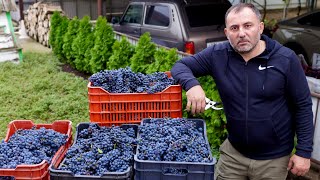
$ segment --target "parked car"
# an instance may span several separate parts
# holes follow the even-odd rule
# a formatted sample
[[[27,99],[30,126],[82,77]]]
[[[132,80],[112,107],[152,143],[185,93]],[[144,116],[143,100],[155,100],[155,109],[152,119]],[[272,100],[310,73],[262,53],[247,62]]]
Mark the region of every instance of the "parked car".
[[[224,14],[231,5],[228,0],[148,0],[131,0],[128,5],[121,19],[113,19],[112,21],[114,30],[126,34],[136,37],[140,37],[144,32],[149,32],[152,38],[152,41],[158,44],[169,47],[175,47],[179,50],[192,54],[198,52],[211,45],[227,40],[224,33]]]
[[[277,30],[273,33],[273,39],[278,41],[285,46],[291,48],[297,54],[302,54],[306,61],[309,66],[312,66],[312,60],[317,58],[320,66],[320,10],[306,13],[297,17],[282,21],[277,24],[278,26]]]

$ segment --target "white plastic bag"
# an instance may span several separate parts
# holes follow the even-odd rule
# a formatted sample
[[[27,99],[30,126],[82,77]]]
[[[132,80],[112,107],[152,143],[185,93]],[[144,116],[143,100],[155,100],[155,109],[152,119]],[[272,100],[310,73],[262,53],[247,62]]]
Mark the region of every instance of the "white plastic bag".
[[[312,62],[312,69],[320,69],[320,54],[316,53],[313,53]]]

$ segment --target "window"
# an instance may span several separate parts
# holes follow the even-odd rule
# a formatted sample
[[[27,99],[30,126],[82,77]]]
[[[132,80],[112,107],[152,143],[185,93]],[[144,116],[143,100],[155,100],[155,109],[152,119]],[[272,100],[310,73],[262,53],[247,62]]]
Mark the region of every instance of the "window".
[[[165,27],[169,26],[170,20],[170,14],[169,7],[165,6],[157,5],[148,5],[146,11],[146,17],[145,24],[160,26],[164,26]]]
[[[201,5],[190,5],[185,7],[186,12],[190,27],[199,27],[217,25],[224,25],[224,18],[226,11],[230,7],[225,4],[205,4]]]
[[[318,13],[311,14],[302,18],[298,20],[298,23],[302,25],[306,25],[320,27],[320,12],[316,12]]]
[[[141,23],[143,7],[142,5],[134,4],[136,5],[131,5],[129,6],[127,11],[122,21],[124,23],[136,23],[140,24]]]

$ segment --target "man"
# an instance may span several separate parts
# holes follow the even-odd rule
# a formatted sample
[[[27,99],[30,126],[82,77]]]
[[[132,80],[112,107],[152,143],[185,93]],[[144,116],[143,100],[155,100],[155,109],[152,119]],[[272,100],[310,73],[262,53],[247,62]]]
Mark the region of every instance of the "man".
[[[205,94],[196,77],[211,75],[215,81],[222,101],[227,119],[228,138],[220,147],[220,157],[216,167],[215,177],[219,180],[272,180],[285,180],[289,169],[295,175],[302,176],[309,170],[313,141],[313,118],[311,97],[307,82],[299,61],[294,52],[262,34],[264,27],[259,11],[252,4],[241,3],[231,7],[226,13],[225,18],[226,27],[224,30],[229,42],[214,45],[193,56],[183,58],[174,65],[171,71],[172,75],[182,86],[187,92],[187,109],[193,113],[200,113],[204,111],[205,103]],[[297,136],[296,153],[290,157],[294,144],[295,132]]]

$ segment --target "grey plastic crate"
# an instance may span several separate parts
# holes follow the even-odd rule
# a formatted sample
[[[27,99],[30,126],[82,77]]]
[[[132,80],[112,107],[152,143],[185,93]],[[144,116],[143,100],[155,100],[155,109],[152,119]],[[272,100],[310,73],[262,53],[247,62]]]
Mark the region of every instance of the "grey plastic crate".
[[[102,175],[104,176],[100,176],[80,175],[75,175],[70,171],[60,170],[56,168],[62,164],[63,164],[64,160],[63,161],[56,166],[56,167],[52,165],[49,167],[50,175],[50,180],[76,180],[80,179],[84,180],[99,179],[103,180],[106,179],[127,180],[131,180],[133,177],[133,169],[134,168],[130,167],[124,172],[107,172]],[[77,125],[77,129],[75,137],[74,144],[77,142],[78,135],[78,131],[79,132],[89,127],[90,123],[80,123]],[[119,127],[125,130],[129,128],[133,128],[135,131],[137,137],[138,128],[138,125],[132,124],[124,124]],[[96,127],[100,128],[99,123],[95,125],[98,126]],[[66,154],[67,153],[64,153],[63,160]]]
[[[214,160],[210,163],[186,162],[164,161],[158,161],[142,160],[138,159],[139,147],[138,145],[137,152],[134,157],[134,168],[135,174],[134,179],[137,180],[214,180],[214,167],[216,160],[212,155],[210,151],[210,157]],[[196,123],[196,127],[199,128],[201,127],[203,130],[203,134],[209,150],[210,148],[207,137],[206,132],[206,128],[205,121],[201,119],[187,119]],[[176,170],[180,172],[179,174],[174,173],[170,173],[170,168]],[[141,123],[142,124],[150,122],[151,119],[143,119]],[[140,136],[138,132],[138,138]]]

